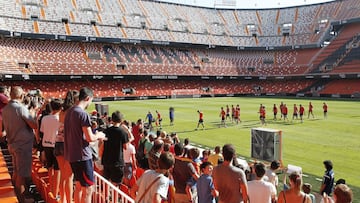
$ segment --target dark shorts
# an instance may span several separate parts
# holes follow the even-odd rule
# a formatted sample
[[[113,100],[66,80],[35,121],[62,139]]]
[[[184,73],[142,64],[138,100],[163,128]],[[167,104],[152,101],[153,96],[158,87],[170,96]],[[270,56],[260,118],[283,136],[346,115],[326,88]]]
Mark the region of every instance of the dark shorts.
[[[54,148],[50,147],[46,147],[42,148],[44,149],[46,160],[46,168],[53,168],[55,170],[59,170],[59,166],[56,158],[54,154]]]
[[[132,163],[125,163],[124,172],[124,178],[126,178],[130,180],[132,176],[132,171],[133,171],[132,167]]]
[[[75,181],[79,181],[81,185],[81,186],[85,187],[92,186],[94,183],[94,172],[93,174],[94,169],[93,164],[93,162],[90,158],[90,160],[74,162],[70,163],[72,170],[74,174]]]
[[[293,116],[298,117],[298,114],[296,113],[294,113]]]
[[[203,123],[204,122],[203,119],[199,119],[199,123]]]
[[[64,142],[56,142],[55,144],[54,155],[57,156],[64,156]]]
[[[104,165],[103,176],[107,179],[112,181],[112,182],[120,184],[122,181],[122,180],[124,173],[124,166],[112,165]]]

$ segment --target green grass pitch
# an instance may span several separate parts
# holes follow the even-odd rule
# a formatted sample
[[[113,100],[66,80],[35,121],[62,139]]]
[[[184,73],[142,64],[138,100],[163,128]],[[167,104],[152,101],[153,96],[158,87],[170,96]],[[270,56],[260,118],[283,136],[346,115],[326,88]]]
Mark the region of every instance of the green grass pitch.
[[[163,129],[167,132],[177,132],[181,139],[189,138],[191,142],[213,149],[217,145],[221,146],[226,143],[231,143],[235,146],[239,156],[250,159],[251,140],[250,129],[256,127],[261,127],[258,114],[259,104],[266,105],[267,128],[276,129],[283,131],[283,165],[291,164],[303,167],[304,182],[310,182],[313,186],[313,192],[318,192],[320,187],[320,180],[325,170],[322,162],[327,159],[332,160],[334,165],[335,179],[344,178],[353,190],[355,198],[354,202],[359,202],[360,185],[360,101],[350,101],[330,100],[326,98],[319,100],[312,98],[268,98],[260,97],[223,97],[221,98],[199,98],[148,100],[101,102],[109,105],[109,114],[116,110],[120,110],[127,120],[135,121],[139,118],[144,119],[148,111],[152,112],[155,117],[155,110],[159,111],[163,118]],[[227,128],[219,128],[220,120],[220,107],[240,104],[242,122],[238,125],[228,123]],[[313,103],[315,118],[308,119],[306,113],[303,124],[298,120],[291,121],[294,104],[302,104],[307,112],[309,100]],[[282,100],[289,108],[289,122],[271,120],[273,116],[272,109],[273,104],[279,105]],[[198,118],[197,110],[203,111],[206,129],[195,131]],[[175,121],[173,127],[169,125],[169,106],[175,107]],[[328,103],[328,118],[324,120],[322,106],[323,102]],[[89,112],[94,109],[94,104],[88,108]]]

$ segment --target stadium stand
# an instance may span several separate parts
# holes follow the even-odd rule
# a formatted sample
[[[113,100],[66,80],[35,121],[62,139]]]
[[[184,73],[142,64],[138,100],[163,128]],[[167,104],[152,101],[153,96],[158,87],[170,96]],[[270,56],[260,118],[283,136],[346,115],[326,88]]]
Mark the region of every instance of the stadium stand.
[[[360,33],[360,0],[345,0],[319,4],[275,9],[224,9],[206,8],[143,0],[139,1],[129,0],[116,1],[104,0],[9,0],[0,2],[0,85],[10,86],[21,85],[27,91],[39,88],[45,98],[59,97],[64,98],[68,89],[79,89],[85,85],[95,90],[95,97],[106,100],[152,98],[169,98],[176,94],[188,94],[189,97],[198,95],[206,97],[215,96],[272,95],[288,95],[360,97],[359,73]],[[0,155],[0,202],[18,202],[11,181],[11,169],[8,156],[4,150]],[[38,158],[34,155],[32,178],[43,200],[47,202],[56,202],[56,196],[49,191],[47,172]],[[102,189],[98,186],[93,198],[104,200]],[[97,182],[106,182],[100,175],[96,173]]]

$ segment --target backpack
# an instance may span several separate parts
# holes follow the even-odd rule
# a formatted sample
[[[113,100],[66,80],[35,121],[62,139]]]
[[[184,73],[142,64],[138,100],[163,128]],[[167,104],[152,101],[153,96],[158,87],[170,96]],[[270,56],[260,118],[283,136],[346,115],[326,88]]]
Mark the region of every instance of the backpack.
[[[139,163],[141,164],[145,158],[145,152],[144,154],[145,149],[145,145],[146,139],[141,140],[139,141],[139,145],[136,152],[136,158],[138,162]]]

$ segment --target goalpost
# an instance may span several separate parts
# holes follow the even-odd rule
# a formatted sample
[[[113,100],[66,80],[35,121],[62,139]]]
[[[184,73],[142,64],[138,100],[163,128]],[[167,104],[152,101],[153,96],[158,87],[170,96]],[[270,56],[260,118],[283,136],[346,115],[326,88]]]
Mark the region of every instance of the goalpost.
[[[201,96],[200,90],[198,89],[176,89],[171,91],[171,97],[172,99],[181,98],[200,98]]]

